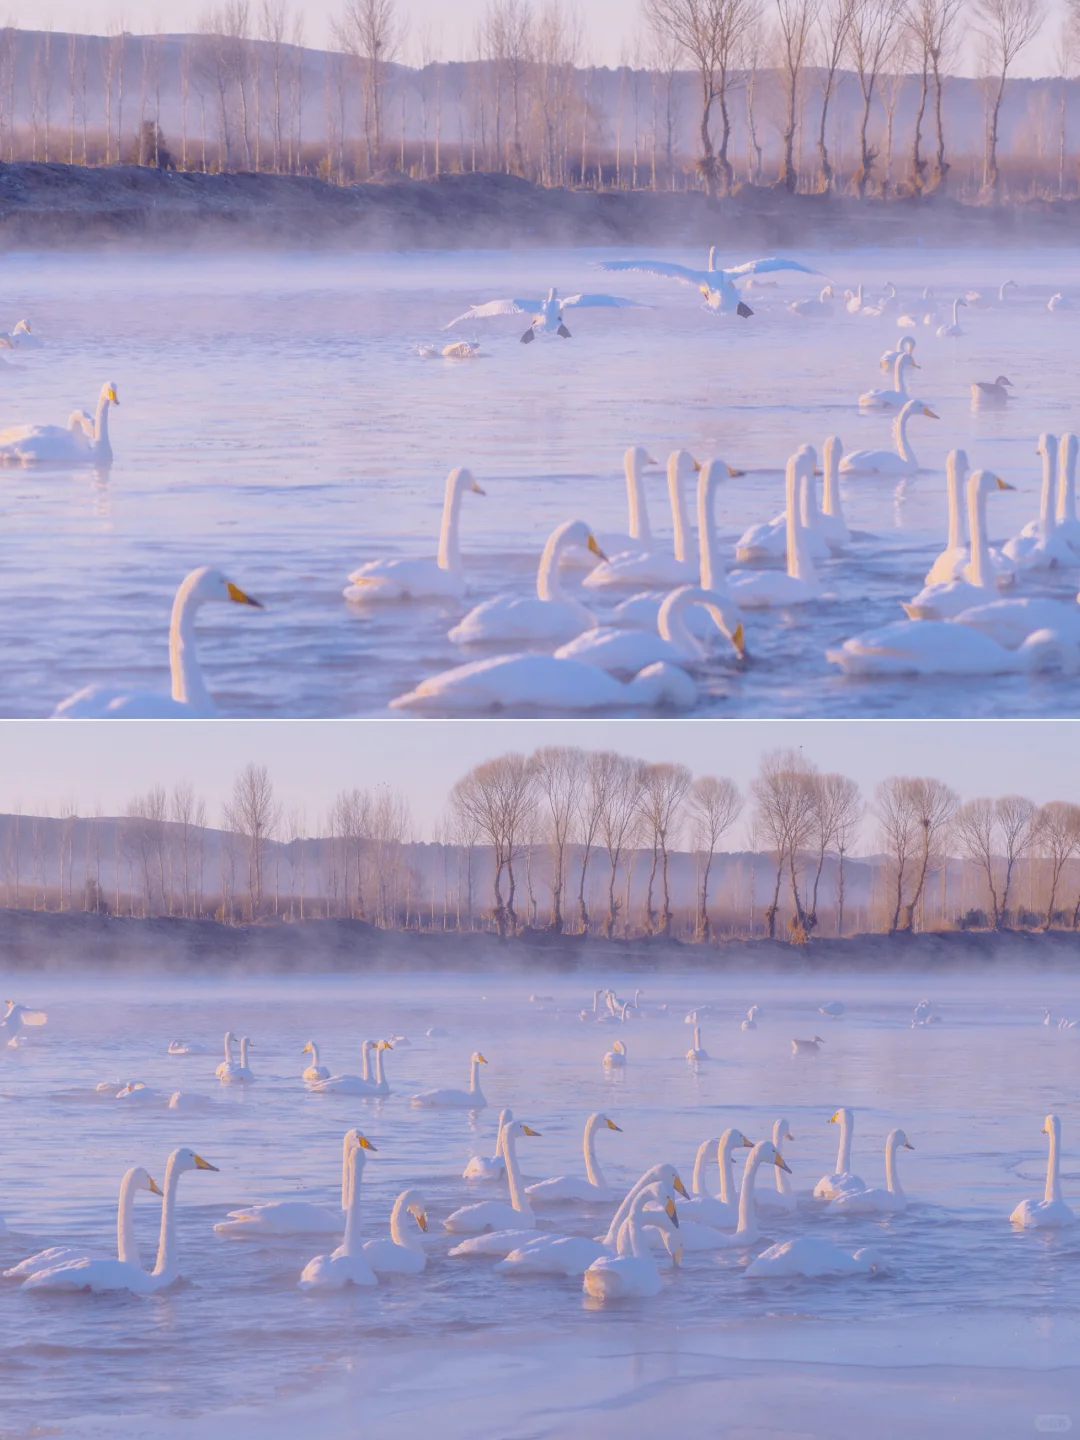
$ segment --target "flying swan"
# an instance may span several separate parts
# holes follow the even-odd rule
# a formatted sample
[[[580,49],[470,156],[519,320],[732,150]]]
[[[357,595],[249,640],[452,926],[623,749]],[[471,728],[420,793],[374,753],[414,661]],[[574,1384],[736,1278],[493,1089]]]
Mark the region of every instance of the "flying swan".
[[[746,319],[754,313],[742,299],[737,286],[752,275],[782,271],[795,271],[807,274],[820,273],[796,261],[773,257],[754,260],[729,269],[721,269],[716,266],[717,247],[710,248],[708,270],[701,271],[671,263],[647,259],[637,260],[620,260],[601,262],[598,268],[608,272],[638,272],[673,280],[699,289],[705,299],[706,307],[718,314],[734,313]]]
[[[449,329],[460,323],[506,315],[527,314],[531,316],[530,325],[520,338],[523,344],[531,343],[538,334],[559,336],[565,339],[572,338],[564,320],[564,309],[572,308],[652,308],[637,301],[604,294],[580,294],[559,298],[556,288],[552,286],[546,299],[518,298],[500,299],[473,306],[461,315],[452,320],[444,329]]]

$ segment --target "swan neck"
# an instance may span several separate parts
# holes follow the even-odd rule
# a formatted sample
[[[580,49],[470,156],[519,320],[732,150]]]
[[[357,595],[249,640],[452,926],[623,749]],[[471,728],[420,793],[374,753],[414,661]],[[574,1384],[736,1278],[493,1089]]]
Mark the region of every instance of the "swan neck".
[[[348,1212],[351,1189],[351,1174],[350,1157],[352,1149],[355,1148],[355,1131],[350,1131],[344,1136],[342,1162],[341,1207],[343,1212]]]
[[[181,1171],[177,1168],[175,1152],[169,1159],[166,1171],[159,1243],[153,1277],[168,1281],[176,1274],[177,1252],[176,1218],[175,1209],[177,1192]]]
[[[824,467],[823,512],[842,522],[843,518],[839,482],[839,463],[842,447],[836,437],[830,437],[824,448]]]
[[[537,593],[540,599],[546,601],[562,601],[566,599],[559,577],[559,565],[566,546],[565,529],[561,528],[550,537],[544,548],[539,565],[537,579]]]
[[[641,472],[640,458],[636,452],[632,450],[626,454],[625,469],[627,488],[629,537],[647,543],[651,541],[651,531],[648,516],[643,476]]]
[[[761,1154],[752,1151],[747,1161],[742,1180],[740,1195],[737,1234],[743,1236],[754,1236],[757,1232],[754,1199],[754,1189],[757,1172],[762,1162]]]
[[[370,1043],[365,1041],[362,1046],[362,1078],[365,1083],[371,1084]]]
[[[845,1110],[841,1119],[841,1128],[837,1164],[837,1174],[843,1174],[850,1173],[852,1142],[852,1123],[849,1115]]]
[[[195,621],[200,602],[195,592],[194,582],[189,579],[182,584],[175,598],[171,615],[169,648],[172,695],[173,700],[191,707],[196,711],[213,712],[214,706],[205,684],[197,656]]]
[[[516,1154],[516,1141],[508,1128],[503,1137],[503,1155],[507,1176],[512,1208],[527,1217],[532,1218],[531,1205],[526,1195]]]
[[[681,456],[676,452],[669,461],[668,474],[669,498],[672,512],[674,539],[674,554],[677,561],[685,563],[686,559],[686,534],[688,523]]]
[[[364,1161],[362,1147],[354,1146],[350,1152],[348,1161],[349,1181],[349,1194],[346,1215],[345,1233],[340,1253],[346,1256],[352,1256],[361,1252],[360,1197]]]
[[[691,1187],[692,1193],[695,1197],[706,1195],[705,1182],[705,1172],[708,1154],[712,1147],[713,1140],[706,1140],[699,1147],[696,1155]]]
[[[1043,446],[1043,477],[1040,512],[1040,532],[1043,539],[1048,539],[1053,533],[1055,528],[1054,505],[1054,468],[1053,445],[1051,441]]]
[[[643,1258],[652,1255],[642,1233],[641,1219],[648,1197],[645,1187],[633,1197],[625,1224],[630,1254],[635,1258]]]
[[[775,1167],[776,1179],[776,1186],[779,1193],[786,1195],[791,1194],[793,1190],[790,1175],[780,1167]],[[781,1117],[774,1125],[773,1134],[773,1143],[775,1148],[782,1152],[784,1138],[787,1128],[787,1121]]]
[[[965,543],[963,521],[962,480],[957,462],[954,454],[950,454],[947,463],[948,533],[947,549],[954,550],[962,548]]]
[[[806,541],[806,531],[798,511],[796,488],[797,483],[801,483],[804,498],[808,480],[804,471],[800,476],[800,468],[793,460],[790,464],[790,470],[787,484],[788,492],[787,517],[787,570],[790,577],[808,583],[813,583],[816,577]]]
[[[1075,521],[1075,477],[1077,452],[1073,436],[1063,436],[1059,444],[1057,506],[1056,518],[1059,523],[1064,520]]]
[[[462,567],[459,539],[459,519],[461,503],[465,487],[463,472],[455,469],[448,478],[445,493],[437,565],[442,570],[457,574]]]
[[[118,1258],[121,1262],[138,1266],[141,1262],[136,1239],[134,1219],[134,1208],[136,1192],[135,1180],[136,1172],[134,1168],[124,1174],[120,1189],[117,1222],[117,1236]]]
[[[894,390],[902,394],[906,394],[906,373],[908,357],[906,352],[900,351],[894,363]]]
[[[469,1093],[474,1095],[481,1093],[479,1079],[479,1070],[480,1062],[477,1060],[471,1060]]]
[[[1062,1198],[1060,1171],[1059,1136],[1059,1126],[1055,1124],[1050,1128],[1047,1176],[1044,1199],[1048,1203],[1060,1202]]]
[[[599,1127],[599,1116],[593,1114],[586,1123],[584,1134],[584,1153],[586,1172],[590,1184],[599,1188],[606,1188],[606,1180],[598,1161],[595,1149],[595,1140],[596,1132]]]
[[[376,1046],[374,1054],[375,1056],[375,1082],[377,1086],[382,1087],[385,1083],[383,1068],[383,1052],[380,1046]]]
[[[896,448],[901,458],[910,465],[915,466],[917,461],[907,436],[907,429],[911,414],[906,405],[895,421],[895,440]]]
[[[718,1158],[720,1185],[720,1199],[723,1204],[728,1205],[732,1203],[734,1185],[733,1180],[733,1162],[732,1157],[733,1147],[731,1137],[726,1136],[719,1142],[718,1153]]]
[[[702,471],[699,478],[697,497],[699,553],[699,576],[701,589],[727,594],[727,579],[719,557],[714,511],[714,496],[718,473],[711,462]]]
[[[108,415],[110,404],[107,395],[103,393],[99,397],[95,418],[93,438],[93,447],[95,451],[106,452],[110,450],[110,445],[108,429]]]
[[[969,524],[971,536],[971,583],[980,589],[990,586],[990,556],[987,535],[987,495],[984,486],[976,479],[969,483]]]
[[[890,1194],[903,1197],[903,1192],[898,1175],[896,1157],[898,1143],[894,1135],[887,1137],[885,1153],[885,1163],[887,1188]]]

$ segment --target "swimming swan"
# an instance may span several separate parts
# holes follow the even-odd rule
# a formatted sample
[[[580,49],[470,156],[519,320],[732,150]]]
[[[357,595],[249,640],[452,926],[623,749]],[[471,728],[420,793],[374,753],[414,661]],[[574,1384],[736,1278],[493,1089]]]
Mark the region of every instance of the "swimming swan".
[[[704,296],[707,308],[719,314],[733,313],[747,319],[753,312],[740,297],[737,285],[753,275],[783,271],[795,271],[807,274],[820,273],[798,262],[772,257],[755,260],[726,270],[715,267],[716,247],[711,247],[708,270],[700,271],[676,264],[648,259],[600,262],[598,269],[610,272],[638,272],[673,280],[697,288]]]
[[[879,362],[879,368],[884,372],[888,373],[892,371],[899,356],[905,353],[909,355],[913,354],[916,343],[914,337],[907,335],[900,338],[896,347],[888,350],[881,355]]]
[[[966,309],[967,303],[964,299],[956,298],[953,303],[952,319],[951,323],[944,323],[936,329],[937,338],[953,338],[961,336],[965,333],[959,323],[958,310],[963,305]]]
[[[896,1165],[897,1148],[914,1149],[903,1130],[895,1128],[887,1137],[885,1149],[886,1189],[875,1187],[860,1190],[845,1190],[829,1203],[827,1209],[828,1213],[839,1213],[858,1216],[901,1213],[907,1208],[907,1200],[900,1183]]]
[[[771,1141],[762,1141],[753,1146],[747,1159],[740,1188],[737,1229],[731,1234],[711,1229],[707,1244],[700,1247],[712,1250],[745,1248],[759,1238],[760,1230],[758,1225],[755,1195],[755,1184],[758,1171],[762,1164],[770,1164],[780,1169],[788,1169],[781,1153]],[[687,1249],[691,1248],[691,1243],[687,1243]]]
[[[702,1047],[701,1038],[700,1027],[695,1025],[693,1033],[693,1042],[686,1054],[686,1058],[688,1062],[696,1063],[709,1059],[707,1051]]]
[[[231,1048],[236,1041],[236,1036],[230,1031],[226,1031],[224,1039],[224,1059],[218,1066],[215,1073],[218,1080],[223,1080],[228,1072],[235,1068],[236,1064]]]
[[[139,1190],[162,1196],[162,1191],[143,1167],[133,1167],[126,1172],[121,1182],[117,1219],[117,1259],[140,1267],[141,1263],[135,1231],[134,1212],[135,1196]],[[54,1268],[87,1260],[111,1261],[112,1256],[104,1251],[90,1247],[72,1246],[53,1246],[33,1255],[3,1272],[4,1278],[21,1279]]]
[[[732,596],[739,606],[747,608],[764,608],[805,603],[819,597],[821,589],[806,542],[807,532],[798,509],[798,486],[805,493],[807,487],[813,485],[816,457],[812,447],[805,446],[788,460],[786,476],[786,519],[787,565],[786,574],[767,571],[735,572],[728,576],[728,583]]]
[[[787,309],[798,316],[815,316],[832,315],[834,311],[835,290],[830,284],[822,289],[817,299],[809,298],[788,302]]]
[[[1014,488],[989,471],[979,470],[970,475],[967,486],[967,500],[970,536],[970,558],[958,577],[939,583],[928,584],[903,607],[909,618],[916,620],[937,620],[953,618],[965,610],[984,602],[996,593],[998,582],[1012,577],[1002,572],[994,572],[987,536],[986,504],[988,496],[998,490],[1010,490]],[[950,548],[943,559],[956,552],[951,545],[954,535],[950,516]]]
[[[608,1202],[614,1198],[614,1193],[606,1181],[596,1156],[595,1139],[597,1131],[602,1127],[621,1133],[621,1128],[605,1114],[598,1112],[589,1116],[585,1125],[583,1138],[586,1178],[571,1176],[554,1177],[528,1186],[526,1192],[532,1202],[541,1204],[568,1201],[596,1203]]]
[[[762,1191],[755,1191],[755,1203],[759,1212],[794,1213],[797,1207],[797,1201],[790,1177],[790,1171],[776,1166],[775,1174],[776,1188],[772,1190],[766,1188]],[[773,1144],[777,1149],[786,1148],[785,1142],[794,1140],[786,1118],[779,1118],[773,1124]]]
[[[1043,478],[1039,516],[1025,524],[1019,535],[1008,541],[1002,549],[1020,569],[1046,569],[1058,567],[1066,568],[1077,564],[1078,560],[1068,540],[1066,532],[1058,532],[1057,511],[1068,510],[1067,495],[1062,493],[1062,481],[1067,479],[1062,463],[1061,445],[1048,433],[1039,437],[1037,452],[1043,460]]]
[[[627,1065],[627,1048],[623,1040],[616,1040],[611,1051],[604,1053],[603,1064],[606,1069],[623,1068]]]
[[[349,575],[350,583],[342,593],[348,601],[391,601],[432,598],[460,598],[468,589],[460,550],[459,523],[461,502],[466,493],[485,494],[469,469],[457,466],[447,477],[438,552],[437,556],[391,558],[367,562]]]
[[[1038,672],[1058,666],[1066,673],[1073,673],[1077,665],[1077,643],[1051,630],[1041,629],[1029,634],[1017,650],[1008,650],[973,627],[946,621],[901,621],[847,640],[839,650],[826,650],[826,658],[850,675],[988,675]]]
[[[1060,437],[1058,455],[1058,476],[1055,521],[1055,532],[1060,534],[1075,552],[1080,552],[1080,521],[1077,517],[1075,494],[1077,460],[1080,449],[1080,437],[1073,433],[1067,432]]]
[[[648,666],[626,684],[597,667],[583,661],[530,653],[496,657],[456,667],[426,680],[415,689],[391,701],[389,708],[472,713],[514,708],[577,712],[605,709],[690,709],[697,703],[698,687],[684,669],[662,662]]]
[[[481,1053],[475,1051],[470,1058],[470,1084],[468,1090],[449,1088],[440,1088],[413,1095],[410,1103],[415,1108],[442,1108],[475,1110],[486,1107],[487,1101],[481,1089],[479,1079],[479,1065],[488,1063]]]
[[[871,1247],[863,1247],[851,1254],[825,1239],[814,1236],[803,1237],[773,1245],[749,1264],[743,1273],[746,1278],[787,1278],[798,1276],[809,1278],[836,1277],[871,1273],[882,1268],[883,1263],[878,1252]]]
[[[593,1261],[583,1275],[583,1288],[585,1293],[602,1300],[636,1297],[647,1297],[657,1294],[661,1288],[661,1276],[641,1223],[645,1206],[654,1193],[662,1202],[664,1210],[671,1224],[678,1228],[680,1223],[673,1194],[662,1183],[643,1187],[631,1202],[626,1219],[620,1229],[617,1242],[619,1248],[616,1255],[604,1255]]]
[[[841,1194],[855,1190],[861,1191],[866,1188],[862,1179],[850,1171],[854,1121],[852,1110],[841,1107],[830,1119],[829,1123],[837,1123],[840,1127],[840,1134],[837,1163],[835,1172],[822,1178],[816,1185],[813,1193],[815,1198],[832,1200]]]
[[[87,434],[83,426],[63,427],[54,425],[13,427],[0,432],[0,465],[32,465],[109,464],[113,458],[108,429],[108,410],[110,405],[119,404],[114,384],[106,383],[100,392],[92,434]]]
[[[535,1219],[529,1198],[524,1188],[516,1152],[517,1139],[526,1136],[538,1138],[540,1134],[523,1122],[514,1120],[504,1128],[501,1140],[511,1201],[481,1201],[459,1208],[442,1223],[449,1233],[477,1237],[449,1251],[449,1255],[470,1254],[497,1254],[501,1259],[517,1246],[520,1232],[536,1230]],[[505,1248],[500,1248],[505,1237]]]
[[[565,324],[563,311],[567,308],[652,308],[637,301],[604,294],[579,294],[559,298],[556,288],[552,286],[546,299],[516,298],[500,299],[473,306],[443,328],[448,329],[462,322],[516,314],[531,314],[531,324],[521,337],[521,343],[531,343],[538,334],[555,334],[565,339],[572,336]]]
[[[687,585],[670,592],[661,605],[657,622],[657,633],[618,626],[603,626],[588,630],[554,652],[556,658],[583,661],[613,674],[630,676],[651,665],[662,662],[684,667],[701,666],[711,659],[708,650],[690,631],[684,617],[688,608],[700,606],[740,659],[745,657],[744,631],[737,611],[723,595]]]
[[[312,1060],[304,1070],[301,1077],[305,1082],[312,1083],[330,1078],[330,1069],[320,1063],[318,1047],[314,1041],[307,1041],[301,1054],[311,1054]]]
[[[240,1060],[231,1064],[227,1067],[218,1067],[221,1071],[219,1078],[222,1084],[240,1084],[249,1083],[255,1079],[248,1062],[249,1049],[255,1048],[249,1038],[245,1036],[240,1039]]]
[[[830,436],[823,444],[823,468],[824,478],[822,511],[816,516],[816,528],[834,555],[839,553],[851,542],[851,533],[843,513],[839,479],[843,444],[838,436]]]
[[[405,1226],[405,1215],[410,1215],[421,1233],[428,1230],[426,1204],[419,1190],[409,1189],[398,1195],[392,1210],[390,1224],[391,1238],[380,1238],[363,1243],[361,1252],[376,1275],[393,1274],[419,1274],[426,1268],[426,1254],[418,1235]]]
[[[360,1077],[350,1073],[329,1076],[328,1079],[311,1082],[309,1087],[312,1093],[326,1094],[335,1093],[365,1096],[373,1096],[379,1093],[376,1080],[372,1073],[369,1054],[377,1048],[377,1041],[364,1041],[361,1046],[362,1064],[362,1073]],[[389,1042],[378,1042],[382,1046]]]
[[[879,450],[861,450],[850,452],[841,459],[840,474],[878,475],[894,477],[917,474],[918,460],[907,436],[908,423],[913,414],[935,419],[940,418],[929,407],[917,400],[909,400],[895,417],[893,429],[895,449],[891,451]]]
[[[215,1233],[237,1238],[264,1235],[339,1234],[343,1227],[342,1211],[347,1210],[349,1181],[348,1172],[349,1156],[353,1148],[361,1143],[358,1130],[350,1130],[345,1134],[342,1150],[342,1178],[341,1209],[336,1211],[314,1202],[292,1200],[261,1203],[229,1212],[227,1220],[214,1224]],[[374,1148],[366,1140],[361,1148]]]
[[[701,467],[686,450],[676,450],[670,455],[667,467],[668,484],[674,531],[673,553],[669,553],[652,543],[645,547],[637,545],[604,561],[593,569],[583,581],[583,588],[604,589],[646,585],[675,586],[695,579],[696,566],[688,559],[687,542],[686,484]]]
[[[858,401],[860,408],[899,409],[911,398],[907,390],[906,379],[907,370],[920,368],[911,353],[903,352],[896,358],[893,373],[893,387],[885,389],[872,389],[860,395]]]
[[[732,1160],[734,1149],[741,1147],[752,1149],[754,1142],[746,1138],[739,1130],[732,1128],[725,1131],[720,1138],[707,1140],[698,1148],[692,1180],[692,1195],[682,1206],[684,1218],[714,1227],[734,1227],[738,1220],[738,1206],[734,1198]],[[709,1155],[715,1147],[719,1170],[720,1194],[718,1198],[708,1193],[705,1183],[705,1172]]]
[[[562,523],[550,536],[539,561],[535,596],[499,595],[473,608],[449,633],[449,640],[458,645],[500,642],[527,642],[562,643],[597,623],[595,615],[583,604],[565,593],[559,580],[559,565],[565,550],[575,546],[588,550],[602,561],[607,558],[587,525],[579,520]]]
[[[173,1284],[180,1277],[175,1207],[179,1180],[182,1174],[194,1170],[216,1172],[217,1168],[187,1147],[175,1150],[169,1157],[166,1168],[160,1237],[155,1268],[148,1273],[137,1262],[118,1259],[84,1259],[36,1273],[25,1281],[22,1288],[75,1291],[87,1290],[96,1292],[126,1290],[136,1294],[152,1294]]]
[[[1076,1223],[1078,1217],[1062,1198],[1060,1168],[1061,1121],[1058,1116],[1051,1114],[1046,1117],[1042,1133],[1049,1135],[1049,1151],[1045,1191],[1043,1200],[1025,1199],[1015,1208],[1010,1217],[1012,1224],[1025,1228],[1058,1228],[1070,1226]]]
[[[490,1157],[473,1155],[467,1163],[462,1176],[467,1180],[486,1180],[501,1179],[505,1173],[505,1164],[502,1153],[502,1130],[513,1118],[512,1110],[505,1108],[500,1113],[497,1130],[495,1153]]]
[[[216,718],[218,711],[206,686],[196,652],[196,617],[203,604],[213,602],[230,602],[261,609],[261,602],[248,596],[218,570],[203,566],[187,575],[177,590],[172,609],[169,637],[171,696],[156,692],[110,686],[89,686],[71,696],[57,707],[53,719],[153,719]]]
[[[349,1132],[354,1141],[348,1153],[345,1188],[347,1193],[344,1242],[330,1254],[320,1254],[307,1263],[298,1282],[299,1288],[306,1291],[317,1289],[338,1289],[351,1285],[369,1288],[378,1285],[377,1277],[362,1249],[360,1203],[365,1151],[376,1149],[360,1132]]]

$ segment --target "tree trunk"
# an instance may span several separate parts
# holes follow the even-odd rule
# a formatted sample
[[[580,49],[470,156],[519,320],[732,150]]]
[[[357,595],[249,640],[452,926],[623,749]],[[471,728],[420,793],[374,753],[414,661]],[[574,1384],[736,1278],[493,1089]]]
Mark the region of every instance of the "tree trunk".
[[[767,938],[775,939],[775,926],[783,869],[783,855],[780,855],[777,865],[773,897],[766,911]]]
[[[943,187],[950,167],[946,161],[943,114],[943,84],[936,60],[934,66],[935,103],[936,153],[932,189],[937,190]]]
[[[701,941],[708,942],[711,934],[708,910],[708,891],[711,867],[713,862],[713,853],[710,849],[702,877],[698,922],[698,937]]]
[[[928,96],[928,70],[924,59],[921,76],[921,85],[918,105],[914,123],[912,151],[912,183],[915,194],[922,194],[926,188],[925,181],[926,162],[921,155],[921,132]]]

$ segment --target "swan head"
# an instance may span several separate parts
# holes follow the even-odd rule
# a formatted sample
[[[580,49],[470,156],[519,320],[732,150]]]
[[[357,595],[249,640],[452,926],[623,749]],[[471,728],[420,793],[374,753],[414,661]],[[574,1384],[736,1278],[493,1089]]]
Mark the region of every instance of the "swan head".
[[[155,1181],[143,1167],[135,1167],[131,1173],[132,1182],[136,1190],[142,1190],[160,1196],[164,1194]]]
[[[1042,1130],[1044,1134],[1059,1136],[1061,1127],[1059,1116],[1052,1114],[1046,1116]]]
[[[173,1152],[169,1160],[169,1167],[172,1171],[181,1173],[194,1170],[218,1173],[218,1168],[188,1147],[183,1147]]]
[[[756,1155],[762,1163],[771,1164],[787,1173],[791,1173],[790,1168],[777,1148],[771,1141],[763,1141],[754,1147],[754,1153],[747,1162],[749,1165]]]
[[[506,1131],[506,1140],[512,1140],[527,1136],[535,1138],[540,1138],[541,1132],[538,1132],[525,1123],[520,1121],[509,1122]]]
[[[1010,380],[1003,375],[998,375],[993,383],[997,386],[1004,387],[1015,388]]]
[[[604,1125],[609,1129],[617,1132],[622,1133],[622,1127],[620,1127],[606,1115],[600,1115],[597,1122]]]
[[[471,1063],[478,1064],[486,1064],[488,1063],[480,1052],[473,1052],[471,1059]]]
[[[829,1123],[846,1124],[850,1124],[852,1119],[852,1113],[849,1109],[843,1108],[834,1113],[830,1118]]]
[[[915,348],[915,339],[911,336],[903,336],[899,343],[899,349],[906,354],[911,355]]]
[[[584,521],[571,521],[560,527],[551,538],[561,543],[561,547],[576,546],[589,552],[602,561],[607,561],[608,557],[604,553],[590,527]]]
[[[353,1144],[352,1148],[369,1151],[373,1153],[377,1153],[377,1149],[367,1137],[362,1132],[358,1130],[349,1132],[353,1139]]]
[[[100,400],[115,405],[119,405],[119,401],[115,384],[111,382],[106,382],[103,386],[100,393]]]
[[[411,1214],[422,1232],[426,1232],[428,1228],[428,1223],[426,1205],[423,1195],[417,1190],[408,1190],[402,1197],[407,1212]]]
[[[624,457],[625,466],[633,473],[637,474],[647,466],[656,466],[658,462],[654,459],[645,447],[641,445],[635,445],[628,448]]]
[[[466,467],[456,467],[449,477],[452,486],[457,489],[486,496],[486,493],[476,480],[472,472]]]
[[[310,1053],[315,1054],[315,1043],[309,1040],[305,1045],[301,1053],[304,1054]]]
[[[905,1132],[901,1129],[897,1129],[892,1132],[888,1138],[897,1148],[903,1148],[913,1150],[915,1147],[909,1142]]]
[[[188,598],[198,603],[217,602],[230,602],[256,608],[263,608],[262,603],[247,594],[231,581],[221,572],[211,567],[202,567],[187,576],[183,586]]]
[[[920,404],[915,412],[922,415],[927,418],[931,418],[936,419],[940,418],[930,407],[924,404]],[[912,364],[916,363],[912,360]]]
[[[375,1048],[379,1050],[391,1050],[394,1048],[392,1042],[388,1040],[381,1040],[376,1043]]]

